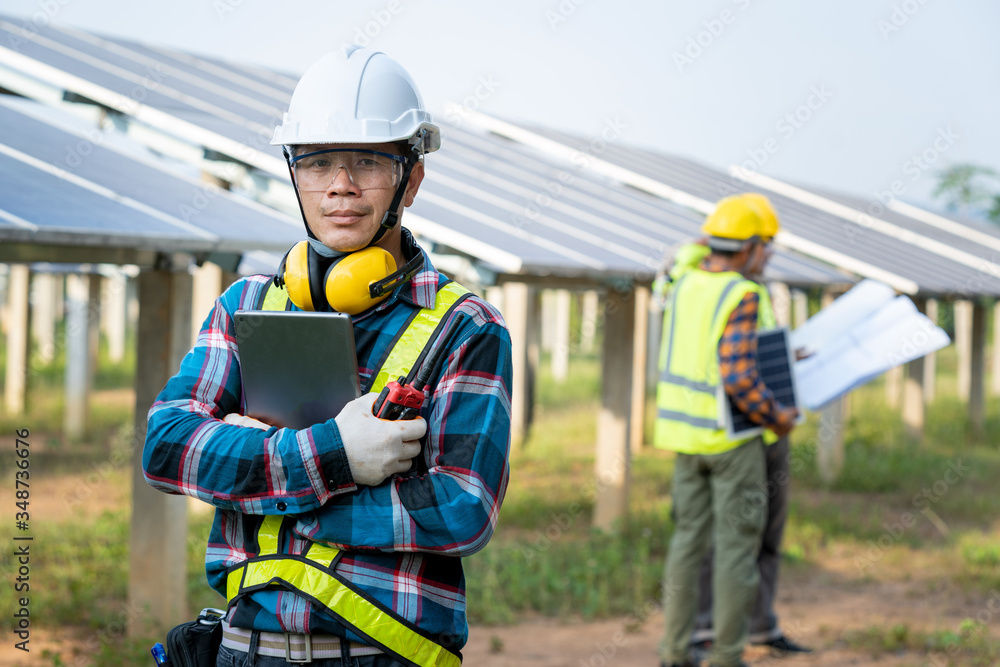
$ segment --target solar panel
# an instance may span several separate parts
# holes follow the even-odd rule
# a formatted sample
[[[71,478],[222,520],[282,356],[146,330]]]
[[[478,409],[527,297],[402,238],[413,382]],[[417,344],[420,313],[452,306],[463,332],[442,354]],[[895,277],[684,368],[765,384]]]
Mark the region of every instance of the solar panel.
[[[788,343],[788,328],[779,328],[758,333],[757,363],[760,376],[764,383],[774,394],[776,399],[785,407],[799,407],[799,402],[796,389],[793,369],[794,361],[792,351]],[[720,384],[719,391],[721,395],[720,405],[723,409],[723,418],[728,436],[734,439],[743,439],[753,437],[763,432],[764,428],[754,422],[734,405]]]
[[[0,96],[0,170],[9,186],[0,199],[0,209],[32,226],[20,225],[40,240],[53,242],[55,233],[65,242],[70,234],[89,244],[107,244],[161,249],[214,250],[238,253],[251,248],[278,250],[288,246],[303,235],[300,222],[171,169],[155,156],[138,151],[126,152],[126,138],[92,128],[83,132],[68,118],[58,127],[51,109],[40,113],[37,103]]]
[[[725,172],[688,160],[644,149],[610,143],[599,158],[711,203],[723,196],[751,189],[766,194],[779,212],[783,228],[820,250],[829,250],[866,264],[873,269],[890,273],[917,285],[921,291],[933,294],[971,293],[989,295],[1000,294],[1000,283],[994,280],[983,280],[983,270],[964,261],[957,261],[950,251],[934,251],[847,220],[817,207],[768,189],[741,182]],[[984,267],[994,260],[981,244],[978,249],[960,234],[946,233],[932,229],[910,216],[889,211],[878,216],[889,220],[910,232],[940,240],[953,250],[961,249],[982,259]],[[530,127],[532,133],[571,147],[582,144],[581,138],[560,131]],[[867,212],[874,202],[837,194],[833,200]],[[814,188],[804,188],[815,194],[825,194]],[[885,277],[865,274],[885,281]]]
[[[428,158],[428,175],[412,212],[429,222],[420,233],[425,239],[452,247],[488,265],[499,256],[517,258],[496,268],[516,266],[515,273],[591,277],[600,274],[650,280],[668,248],[697,235],[702,217],[681,207],[508,140],[443,123],[446,142],[441,152]],[[287,183],[287,171],[278,149],[269,145],[271,133],[287,104],[295,79],[286,75],[49,24],[19,38],[15,19],[0,14],[0,43],[17,38],[17,48],[5,65],[56,88],[96,101],[183,140],[258,168],[255,177],[265,175]],[[129,195],[186,222],[195,222],[227,244],[237,240],[231,237],[253,223],[250,219],[236,228],[214,210],[175,203],[198,195],[177,196],[185,190],[180,184],[164,183],[163,188]],[[837,272],[814,261],[789,261],[781,251],[767,277],[801,285],[847,283]],[[120,172],[125,167],[96,150],[77,171],[83,177],[117,192],[124,188]],[[46,141],[47,162],[61,160],[69,142],[54,137]],[[38,87],[19,88],[19,78],[8,79],[0,67],[0,85],[33,97]]]

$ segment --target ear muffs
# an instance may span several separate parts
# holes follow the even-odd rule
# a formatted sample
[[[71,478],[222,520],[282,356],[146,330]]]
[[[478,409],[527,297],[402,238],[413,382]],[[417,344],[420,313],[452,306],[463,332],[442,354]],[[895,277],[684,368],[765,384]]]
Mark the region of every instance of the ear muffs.
[[[326,302],[336,311],[353,315],[360,313],[382,302],[391,295],[391,290],[373,297],[370,288],[373,283],[382,280],[396,272],[396,262],[389,252],[377,246],[370,246],[345,256],[336,261],[327,269],[324,280]]]
[[[275,281],[277,285],[284,286],[290,300],[301,310],[328,312],[332,310],[353,315],[360,313],[387,299],[391,294],[392,289],[403,279],[408,280],[417,270],[408,271],[406,275],[396,275],[396,263],[391,253],[377,246],[371,246],[335,259],[327,258],[316,252],[308,241],[300,241],[288,251],[282,260]],[[387,289],[373,290],[371,285],[385,283],[389,278],[393,278]],[[422,257],[413,269],[422,266]]]
[[[308,241],[300,241],[289,250],[281,261],[275,281],[278,286],[284,286],[290,300],[299,308],[306,311],[328,311],[322,281],[332,260],[321,256],[313,250]]]

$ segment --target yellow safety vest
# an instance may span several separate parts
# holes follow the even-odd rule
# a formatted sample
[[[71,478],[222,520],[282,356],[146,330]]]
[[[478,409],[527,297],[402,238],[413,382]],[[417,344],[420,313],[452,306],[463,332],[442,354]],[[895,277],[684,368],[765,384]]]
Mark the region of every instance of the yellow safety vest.
[[[656,422],[654,443],[658,447],[689,454],[718,454],[734,448],[747,440],[730,440],[721,426],[719,397],[720,378],[718,346],[730,315],[748,291],[759,294],[758,328],[762,330],[775,327],[775,319],[770,299],[765,288],[735,272],[714,273],[696,269],[684,274],[674,287],[664,317],[664,332],[659,365],[661,374],[657,389],[658,418]],[[765,431],[764,438],[768,445],[777,439],[771,431]]]
[[[430,638],[419,628],[357,588],[335,570],[342,552],[335,548],[312,542],[302,555],[278,554],[279,536],[284,517],[268,514],[257,532],[260,554],[231,568],[227,575],[227,600],[230,607],[243,596],[260,590],[280,588],[294,592],[321,607],[368,642],[407,664],[422,667],[457,667],[461,665],[461,657]],[[372,380],[369,392],[379,392],[391,380],[407,375],[447,315],[471,292],[452,281],[438,290],[434,308],[417,309]],[[262,305],[264,310],[286,310],[288,301],[284,290],[272,285],[266,294]]]

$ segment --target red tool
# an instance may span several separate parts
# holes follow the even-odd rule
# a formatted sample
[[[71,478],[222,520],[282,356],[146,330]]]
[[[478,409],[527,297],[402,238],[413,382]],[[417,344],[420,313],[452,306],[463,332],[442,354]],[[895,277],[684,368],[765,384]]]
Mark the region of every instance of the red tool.
[[[375,416],[385,420],[407,420],[417,418],[429,389],[428,383],[440,357],[449,347],[452,336],[462,315],[458,315],[452,320],[447,329],[440,334],[439,338],[443,337],[442,341],[430,356],[422,364],[419,358],[407,376],[388,382],[373,405],[372,411]]]

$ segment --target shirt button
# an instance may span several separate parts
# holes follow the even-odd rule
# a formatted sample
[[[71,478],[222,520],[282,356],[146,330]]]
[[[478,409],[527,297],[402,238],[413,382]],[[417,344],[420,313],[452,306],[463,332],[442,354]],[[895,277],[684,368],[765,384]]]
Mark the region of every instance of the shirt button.
[[[279,512],[280,511],[285,511],[287,507],[286,503],[282,502],[278,502],[276,506]]]

